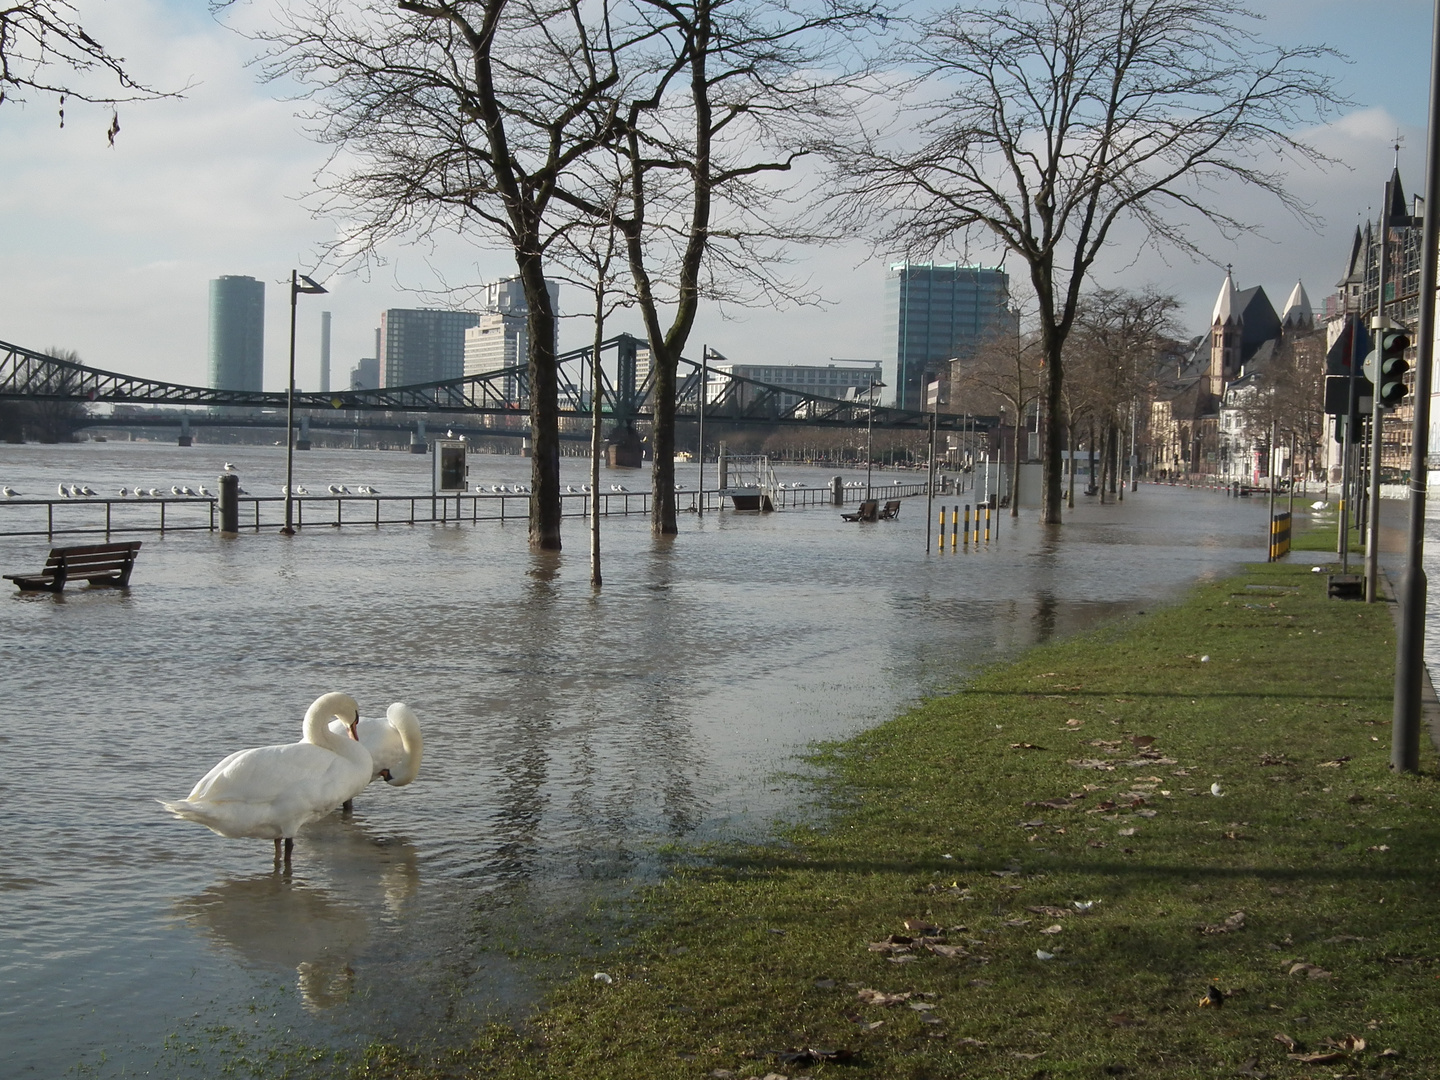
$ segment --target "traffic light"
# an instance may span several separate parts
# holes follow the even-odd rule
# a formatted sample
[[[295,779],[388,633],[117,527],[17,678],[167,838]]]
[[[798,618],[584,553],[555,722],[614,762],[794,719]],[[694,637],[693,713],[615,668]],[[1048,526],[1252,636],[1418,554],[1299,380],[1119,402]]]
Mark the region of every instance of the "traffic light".
[[[1410,343],[1408,335],[1400,329],[1384,329],[1377,332],[1375,347],[1367,356],[1365,362],[1365,371],[1375,385],[1379,404],[1387,409],[1399,405],[1408,391],[1403,379],[1410,367],[1402,356]]]

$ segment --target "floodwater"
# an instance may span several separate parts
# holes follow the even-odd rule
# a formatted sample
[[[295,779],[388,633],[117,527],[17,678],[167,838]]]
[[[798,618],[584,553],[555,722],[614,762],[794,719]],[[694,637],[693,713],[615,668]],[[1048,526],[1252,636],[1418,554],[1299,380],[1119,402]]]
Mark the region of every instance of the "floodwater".
[[[775,818],[805,812],[789,772],[809,742],[849,735],[1037,641],[1163,601],[1197,579],[1263,556],[1265,503],[1147,484],[1119,505],[1078,507],[1059,534],[1004,516],[989,547],[943,556],[925,550],[924,499],[907,499],[897,522],[846,525],[830,507],[761,515],[686,515],[674,541],[654,541],[642,516],[603,519],[606,586],[597,596],[588,583],[587,522],[567,518],[563,554],[531,554],[523,522],[307,529],[288,541],[270,531],[227,539],[205,532],[146,535],[129,592],[69,588],[61,597],[0,595],[4,831],[0,831],[0,1075],[202,1075],[226,1055],[299,1045],[354,1047],[372,1038],[463,1040],[481,1018],[524,1010],[551,975],[583,969],[624,930],[589,907],[656,875],[665,843],[759,834]],[[270,841],[227,840],[165,814],[154,799],[182,797],[209,766],[234,749],[295,740],[308,703],[330,689],[351,692],[369,715],[403,699],[419,714],[427,744],[420,779],[403,790],[375,785],[357,799],[353,818],[332,817],[300,833],[291,874],[273,873]],[[58,447],[0,446],[0,482],[34,495],[69,481],[97,487],[210,483],[229,458],[250,491],[277,491],[285,467],[280,449],[109,443]],[[318,450],[296,455],[299,484],[370,483],[389,493],[429,492],[429,459],[396,453]],[[485,456],[472,461],[473,482],[527,482],[527,461]],[[45,539],[0,538],[6,573],[39,568]],[[779,468],[781,480],[824,484],[829,470]],[[581,483],[587,463],[566,460],[563,481]],[[548,964],[526,958],[529,945],[559,957]]]

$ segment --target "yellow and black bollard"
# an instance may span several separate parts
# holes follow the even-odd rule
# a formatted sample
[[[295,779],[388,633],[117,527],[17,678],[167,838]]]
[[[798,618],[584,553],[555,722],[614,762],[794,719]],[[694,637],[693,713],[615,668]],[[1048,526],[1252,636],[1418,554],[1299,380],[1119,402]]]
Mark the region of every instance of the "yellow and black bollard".
[[[985,520],[984,539],[987,546],[991,539],[991,508],[988,503],[985,508]]]
[[[964,512],[963,533],[964,541],[964,545],[968,550],[970,539],[970,505],[965,503]]]
[[[942,503],[939,513],[938,549],[943,555],[945,548],[945,535],[946,513],[946,507]]]

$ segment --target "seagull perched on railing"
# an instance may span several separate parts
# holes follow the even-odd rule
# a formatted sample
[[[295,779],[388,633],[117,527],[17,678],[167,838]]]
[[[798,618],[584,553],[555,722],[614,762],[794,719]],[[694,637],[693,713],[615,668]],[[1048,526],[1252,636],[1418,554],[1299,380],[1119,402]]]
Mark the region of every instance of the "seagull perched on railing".
[[[21,494],[11,487],[7,485],[0,489],[0,493],[3,493],[4,498],[14,498],[20,496]]]
[[[128,488],[122,486],[117,492],[118,496],[124,498],[130,495]]]
[[[205,486],[201,485],[198,489],[198,496],[204,498],[214,498],[213,494]]]
[[[173,496],[181,496],[183,493],[179,486],[171,485],[170,491]]]
[[[87,485],[81,487],[80,492],[83,496],[90,497],[96,496],[98,493]]]
[[[223,466],[223,471],[228,472],[236,472],[236,467],[233,463],[225,462]]]

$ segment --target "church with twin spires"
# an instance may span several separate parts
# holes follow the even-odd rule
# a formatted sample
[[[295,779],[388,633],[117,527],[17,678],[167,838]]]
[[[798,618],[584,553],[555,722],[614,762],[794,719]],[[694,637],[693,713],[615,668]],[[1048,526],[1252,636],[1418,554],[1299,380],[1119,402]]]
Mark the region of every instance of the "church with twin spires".
[[[1279,315],[1261,285],[1239,290],[1229,267],[1214,306],[1209,333],[1198,338],[1162,371],[1151,411],[1151,475],[1160,478],[1190,476],[1252,484],[1269,475],[1268,431],[1253,431],[1250,408],[1265,372],[1286,348],[1324,349],[1324,333],[1317,333],[1315,314],[1302,283],[1297,281]]]

